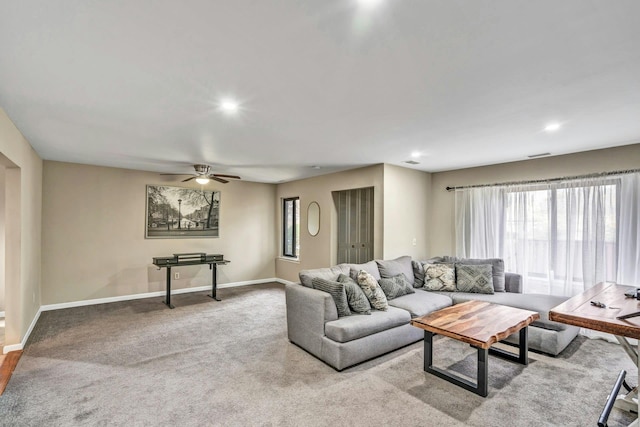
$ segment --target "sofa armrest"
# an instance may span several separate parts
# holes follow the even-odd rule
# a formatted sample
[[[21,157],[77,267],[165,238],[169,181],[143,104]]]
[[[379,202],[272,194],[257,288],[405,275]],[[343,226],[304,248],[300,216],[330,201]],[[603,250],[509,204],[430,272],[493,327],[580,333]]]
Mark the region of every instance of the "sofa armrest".
[[[522,293],[522,276],[519,274],[505,272],[505,288],[506,292],[517,293]]]
[[[308,288],[299,284],[286,284],[285,290],[288,339],[318,357],[321,357],[322,339],[325,335],[324,328],[326,322],[338,319],[337,308],[330,294],[314,289]]]

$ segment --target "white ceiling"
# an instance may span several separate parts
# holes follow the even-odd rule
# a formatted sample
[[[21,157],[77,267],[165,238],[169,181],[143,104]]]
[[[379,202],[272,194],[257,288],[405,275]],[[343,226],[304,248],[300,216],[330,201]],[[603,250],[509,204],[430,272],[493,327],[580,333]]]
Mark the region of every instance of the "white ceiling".
[[[379,0],[379,7],[363,7],[355,0],[194,0],[172,1],[142,0],[103,1],[93,0],[0,0],[0,105],[44,159],[163,172],[191,172],[193,163],[211,164],[215,172],[236,173],[251,181],[279,182],[377,163],[403,164],[419,151],[417,170],[438,171],[527,159],[527,155],[549,152],[555,155],[640,142],[640,0],[559,0]],[[241,104],[241,112],[233,117],[218,110],[221,97],[235,97]],[[551,121],[561,121],[563,128],[552,135],[541,130]]]

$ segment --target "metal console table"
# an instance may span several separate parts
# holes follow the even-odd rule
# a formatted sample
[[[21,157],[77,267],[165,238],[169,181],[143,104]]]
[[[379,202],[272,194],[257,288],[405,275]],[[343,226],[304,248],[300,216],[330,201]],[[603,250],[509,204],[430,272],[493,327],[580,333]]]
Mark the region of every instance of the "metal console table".
[[[153,257],[153,264],[160,268],[166,268],[166,298],[164,302],[169,308],[173,309],[174,307],[171,303],[171,271],[172,267],[209,264],[209,267],[212,271],[212,290],[209,296],[216,301],[220,301],[216,294],[217,290],[217,266],[228,264],[230,261],[224,259],[223,255],[217,254],[208,254],[200,252],[194,253],[184,253],[174,254],[170,257]]]

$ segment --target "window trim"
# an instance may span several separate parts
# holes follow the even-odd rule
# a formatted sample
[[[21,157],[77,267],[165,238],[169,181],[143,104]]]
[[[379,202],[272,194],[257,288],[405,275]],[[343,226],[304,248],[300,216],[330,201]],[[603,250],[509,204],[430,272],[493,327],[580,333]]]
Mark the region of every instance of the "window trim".
[[[300,197],[289,197],[287,198],[283,198],[282,205],[282,257],[289,260],[294,259],[298,259],[300,254],[296,253],[297,251],[296,242],[297,237],[296,228],[297,207],[296,200],[299,204]],[[292,245],[293,253],[286,253],[287,241],[287,232],[286,234],[287,226],[287,216],[288,210],[286,206],[288,202],[292,202],[292,216],[293,220],[292,235]]]

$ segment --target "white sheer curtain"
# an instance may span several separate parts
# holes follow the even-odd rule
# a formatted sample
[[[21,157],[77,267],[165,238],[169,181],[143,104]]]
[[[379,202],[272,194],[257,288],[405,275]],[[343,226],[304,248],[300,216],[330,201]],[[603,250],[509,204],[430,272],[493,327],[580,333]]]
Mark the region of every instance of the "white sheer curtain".
[[[618,241],[619,242],[618,261],[617,282],[621,284],[640,286],[640,173],[635,173],[622,176],[620,180],[620,205]]]
[[[618,249],[626,262],[635,258],[634,268],[625,268],[624,276],[638,284],[638,182],[636,173],[636,180],[625,186],[621,183],[626,176],[554,182],[543,186],[539,185],[488,187],[456,190],[456,251],[458,256],[473,257],[500,257],[505,259],[505,269],[523,275],[524,293],[539,293],[572,296],[602,281],[614,281],[619,277]],[[624,252],[618,245],[618,236],[624,234],[627,242]],[[621,200],[620,209],[628,209],[626,215],[620,215],[621,224],[618,228],[618,200]],[[623,202],[618,192],[636,194]],[[623,218],[630,226],[624,225]]]

